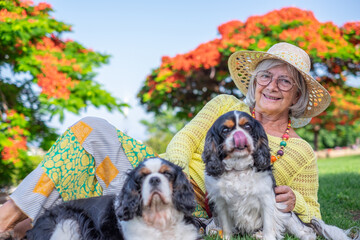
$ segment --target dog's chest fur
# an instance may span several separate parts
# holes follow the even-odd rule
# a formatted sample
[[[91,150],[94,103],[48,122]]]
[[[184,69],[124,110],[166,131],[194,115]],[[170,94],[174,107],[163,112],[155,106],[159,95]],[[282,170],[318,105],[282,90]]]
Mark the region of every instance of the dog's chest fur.
[[[218,178],[206,175],[205,180],[209,201],[215,203],[215,211],[227,211],[229,216],[232,218],[231,220],[239,232],[252,232],[262,227],[261,215],[263,210],[263,201],[274,201],[275,195],[273,189],[273,180],[271,171],[256,172],[252,169],[244,171],[232,171],[226,172]]]
[[[179,219],[171,219],[165,224],[163,229],[157,229],[151,226],[144,222],[144,219],[140,217],[136,217],[129,221],[120,223],[123,229],[123,232],[125,239],[138,240],[150,240],[167,239],[180,240],[193,239],[197,239],[197,230],[195,226],[191,224],[187,224],[175,215],[174,217]]]

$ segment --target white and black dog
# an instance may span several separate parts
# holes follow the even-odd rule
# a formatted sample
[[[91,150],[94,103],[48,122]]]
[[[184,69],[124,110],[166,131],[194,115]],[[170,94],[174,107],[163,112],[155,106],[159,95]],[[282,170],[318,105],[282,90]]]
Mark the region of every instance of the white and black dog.
[[[179,166],[160,158],[150,158],[143,162],[129,173],[121,192],[115,196],[104,196],[70,201],[56,206],[48,210],[37,220],[33,229],[29,231],[26,238],[30,240],[53,239],[128,239],[132,240],[141,239],[198,239],[198,224],[191,215],[196,206],[195,196],[192,186]]]
[[[285,206],[276,202],[274,189],[275,183],[270,162],[270,151],[267,136],[261,124],[246,112],[233,111],[220,116],[214,123],[208,132],[206,137],[204,150],[202,157],[205,164],[205,181],[208,200],[216,219],[220,224],[223,231],[224,239],[228,239],[234,234],[252,234],[263,239],[282,239],[284,233],[288,232],[303,240],[316,239],[316,234],[313,228],[303,223],[293,212],[284,213],[279,210]],[[323,223],[312,226],[319,231],[323,231],[328,225]],[[327,239],[348,239],[341,229],[337,228],[341,237]],[[319,223],[320,220],[314,219],[314,223]]]

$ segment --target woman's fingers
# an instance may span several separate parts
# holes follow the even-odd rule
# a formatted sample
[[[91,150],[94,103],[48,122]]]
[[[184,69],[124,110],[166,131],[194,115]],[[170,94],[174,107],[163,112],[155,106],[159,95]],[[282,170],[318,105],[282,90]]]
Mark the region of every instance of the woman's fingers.
[[[296,200],[295,194],[294,193],[289,186],[278,186],[276,187],[275,188],[276,197],[275,199],[277,203],[282,203],[286,205],[286,208],[281,210],[283,212],[288,212],[293,210],[295,206]]]

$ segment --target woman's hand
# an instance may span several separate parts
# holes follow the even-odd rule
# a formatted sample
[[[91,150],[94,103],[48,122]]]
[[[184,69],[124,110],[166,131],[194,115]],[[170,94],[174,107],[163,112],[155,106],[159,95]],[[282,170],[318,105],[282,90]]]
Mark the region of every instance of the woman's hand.
[[[295,206],[296,201],[296,197],[294,193],[290,187],[288,186],[277,186],[276,188],[275,186],[276,202],[278,203],[282,203],[286,205],[286,207],[285,209],[281,209],[282,212],[289,212],[293,210]]]

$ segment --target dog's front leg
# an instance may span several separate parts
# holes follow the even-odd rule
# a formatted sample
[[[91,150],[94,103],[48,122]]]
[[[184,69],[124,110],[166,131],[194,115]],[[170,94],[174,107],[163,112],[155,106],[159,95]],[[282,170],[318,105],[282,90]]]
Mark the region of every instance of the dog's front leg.
[[[263,239],[266,240],[276,240],[277,234],[278,236],[280,235],[281,237],[281,233],[277,233],[279,230],[277,224],[277,220],[276,212],[278,211],[276,208],[275,198],[270,198],[266,197],[262,199],[262,207],[263,205],[262,212],[263,232]]]
[[[226,209],[228,208],[219,208],[218,210],[217,208],[218,217],[221,227],[223,231],[223,239],[228,240],[230,240],[233,233],[232,230],[234,226],[233,221],[230,217]]]

